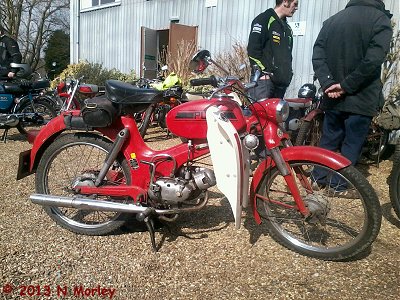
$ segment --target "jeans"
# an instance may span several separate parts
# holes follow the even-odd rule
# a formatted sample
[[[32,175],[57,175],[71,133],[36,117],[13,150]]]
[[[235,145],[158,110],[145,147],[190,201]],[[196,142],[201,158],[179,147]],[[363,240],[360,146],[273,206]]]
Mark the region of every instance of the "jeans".
[[[331,110],[327,110],[325,113],[323,125],[323,131],[319,146],[322,148],[334,151],[339,151],[344,156],[350,160],[352,165],[355,165],[361,154],[362,148],[368,133],[372,117],[356,114]],[[313,175],[317,182],[322,185],[328,185],[338,187],[342,190],[346,188],[346,184],[337,176],[329,177],[326,171],[319,168],[315,168]]]

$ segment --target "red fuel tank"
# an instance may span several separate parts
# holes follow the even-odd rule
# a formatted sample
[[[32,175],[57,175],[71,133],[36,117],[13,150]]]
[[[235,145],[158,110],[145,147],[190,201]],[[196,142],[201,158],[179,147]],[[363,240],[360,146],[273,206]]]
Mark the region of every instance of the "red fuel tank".
[[[246,122],[243,115],[242,110],[238,103],[228,98],[220,98],[191,101],[177,106],[168,112],[166,119],[168,129],[174,134],[187,139],[198,140],[202,140],[206,139],[207,133],[206,110],[211,106],[216,106],[225,113],[225,115],[231,122],[239,133],[246,131]]]

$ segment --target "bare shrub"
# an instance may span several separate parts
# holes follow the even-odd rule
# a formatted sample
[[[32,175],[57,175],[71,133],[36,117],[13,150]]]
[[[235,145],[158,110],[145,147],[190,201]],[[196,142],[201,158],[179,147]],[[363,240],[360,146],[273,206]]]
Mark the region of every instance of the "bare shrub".
[[[229,75],[236,76],[245,82],[248,82],[250,77],[250,65],[247,53],[247,49],[246,46],[238,42],[236,42],[229,51],[225,51],[216,55],[213,59],[224,68],[228,71]],[[228,74],[225,74],[219,69],[215,66],[213,66],[209,69],[211,73],[218,76],[224,77]],[[243,65],[245,66],[243,69]]]
[[[178,75],[181,80],[184,87],[188,86],[190,79],[194,77],[194,76],[189,68],[189,64],[193,56],[197,52],[197,47],[194,41],[189,41],[181,40],[177,46],[177,51],[174,55],[169,51],[168,47],[163,49],[160,55],[159,65],[168,65],[168,70],[164,71],[164,74],[160,74],[164,77],[173,72]]]

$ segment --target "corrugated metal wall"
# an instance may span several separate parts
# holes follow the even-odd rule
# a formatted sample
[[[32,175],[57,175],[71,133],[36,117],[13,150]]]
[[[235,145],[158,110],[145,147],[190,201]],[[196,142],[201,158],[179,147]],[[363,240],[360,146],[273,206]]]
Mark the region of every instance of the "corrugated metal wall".
[[[108,68],[115,68],[127,73],[134,69],[137,74],[140,68],[140,30],[141,26],[157,29],[165,29],[169,27],[170,17],[178,16],[181,24],[198,26],[198,45],[215,53],[228,49],[236,42],[247,44],[247,40],[251,21],[259,13],[275,5],[275,0],[217,0],[217,6],[205,8],[205,0],[121,0],[121,5],[79,13],[79,0],[71,0],[71,61],[76,62],[81,59],[101,63]],[[288,98],[294,96],[302,83],[312,80],[312,68],[311,64],[312,46],[324,20],[345,7],[349,0],[299,0],[299,9],[290,21],[306,21],[306,35],[294,37],[294,69],[295,75],[287,93]],[[398,0],[385,0],[386,7],[394,14],[394,18],[398,24],[400,9]]]

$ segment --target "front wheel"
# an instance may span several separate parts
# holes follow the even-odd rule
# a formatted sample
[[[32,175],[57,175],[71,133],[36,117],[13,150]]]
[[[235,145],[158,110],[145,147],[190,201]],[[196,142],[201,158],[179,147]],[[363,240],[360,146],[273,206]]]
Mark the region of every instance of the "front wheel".
[[[322,135],[323,115],[324,114],[319,114],[309,121],[305,120],[303,120],[300,126],[299,131],[296,138],[295,145],[303,145],[318,146],[319,144],[320,139]]]
[[[297,210],[296,205],[283,177],[276,168],[266,172],[256,192],[256,208],[265,223],[271,237],[279,243],[288,248],[304,255],[326,260],[338,261],[352,258],[369,247],[378,235],[381,223],[381,213],[379,201],[372,187],[359,171],[352,166],[336,171],[326,166],[308,162],[289,162],[291,169],[295,176],[302,198],[310,213],[308,216],[304,216]],[[340,178],[341,186],[333,185],[333,181],[325,185],[319,185],[316,181],[314,174],[317,168],[324,170],[327,178]],[[299,178],[306,179],[310,184],[301,183]]]
[[[389,186],[390,200],[394,210],[397,216],[400,218],[400,144],[397,144],[395,149],[395,153],[393,157],[393,165],[392,170],[389,177]]]
[[[17,113],[23,113],[27,114],[25,118],[24,116],[17,126],[18,131],[22,134],[26,135],[28,130],[33,129],[39,129],[45,125],[53,118],[57,116],[56,108],[47,100],[39,97],[33,99],[33,107],[30,101],[25,102],[20,108]]]
[[[85,133],[75,133],[73,134],[66,134],[58,138],[46,149],[39,163],[36,174],[36,189],[37,193],[71,197],[78,195],[75,187],[82,185],[86,185],[93,186],[107,155],[111,149],[113,143],[103,138]],[[73,232],[88,235],[101,235],[110,233],[123,225],[128,215],[120,212],[93,211],[89,210],[70,208],[45,206],[44,210],[53,220],[61,226]],[[102,185],[115,185],[130,184],[130,175],[128,163],[125,159],[118,157],[107,172]],[[125,203],[130,200],[123,197],[108,197],[95,195],[91,195],[90,198],[108,201]]]

